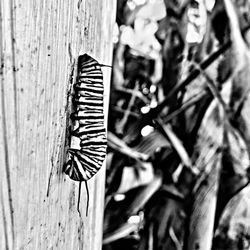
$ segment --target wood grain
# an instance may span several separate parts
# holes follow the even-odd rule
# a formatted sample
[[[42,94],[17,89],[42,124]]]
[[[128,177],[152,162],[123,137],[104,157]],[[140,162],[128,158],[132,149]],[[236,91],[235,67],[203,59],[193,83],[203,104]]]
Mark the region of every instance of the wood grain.
[[[112,65],[112,32],[115,18],[116,0],[103,0],[66,1],[62,0],[39,1],[4,0],[0,1],[0,44],[1,62],[0,77],[1,81],[0,108],[0,145],[1,197],[0,230],[0,249],[64,249],[68,250],[85,249],[101,249],[104,193],[105,167],[89,182],[90,196],[89,216],[85,218],[86,194],[84,188],[81,193],[81,203],[82,219],[78,215],[76,207],[78,191],[78,185],[62,173],[64,153],[67,107],[67,95],[70,85],[71,71],[80,53],[87,53],[103,64]],[[109,94],[110,68],[104,68],[105,108],[107,114]]]

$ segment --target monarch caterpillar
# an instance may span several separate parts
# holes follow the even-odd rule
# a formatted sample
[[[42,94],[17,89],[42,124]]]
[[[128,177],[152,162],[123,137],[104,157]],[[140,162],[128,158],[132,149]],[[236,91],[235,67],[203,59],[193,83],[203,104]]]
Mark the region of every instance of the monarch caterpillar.
[[[74,85],[74,91],[72,99],[72,106],[73,112],[71,115],[72,128],[70,132],[70,145],[67,154],[67,159],[64,168],[64,172],[72,179],[80,182],[79,188],[81,188],[81,182],[84,181],[87,189],[87,183],[86,181],[93,177],[101,167],[106,156],[107,142],[106,133],[104,125],[103,98],[104,87],[103,86],[103,77],[101,69],[101,65],[94,59],[85,53],[84,55],[79,56],[78,60],[77,79]],[[79,199],[78,201],[78,212],[79,210]]]

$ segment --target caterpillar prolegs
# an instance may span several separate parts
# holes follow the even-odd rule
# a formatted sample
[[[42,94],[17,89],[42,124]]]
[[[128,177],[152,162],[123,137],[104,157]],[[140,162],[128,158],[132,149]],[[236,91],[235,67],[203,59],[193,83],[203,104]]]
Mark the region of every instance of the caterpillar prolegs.
[[[104,125],[103,94],[104,90],[103,83],[103,75],[101,69],[101,65],[94,59],[85,53],[84,55],[79,56],[78,61],[77,77],[76,82],[74,85],[74,91],[72,101],[73,111],[71,115],[72,128],[70,132],[70,144],[67,153],[67,159],[64,168],[64,172],[72,179],[80,182],[80,186],[82,181],[86,181],[93,177],[101,167],[106,156],[107,142],[106,133]]]

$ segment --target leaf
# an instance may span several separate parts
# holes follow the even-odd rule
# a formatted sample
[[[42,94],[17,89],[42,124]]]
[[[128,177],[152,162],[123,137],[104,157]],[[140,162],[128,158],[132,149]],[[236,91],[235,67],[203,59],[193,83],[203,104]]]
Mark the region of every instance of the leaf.
[[[133,223],[129,223],[125,222],[127,223],[122,224],[119,228],[112,232],[106,235],[104,235],[103,240],[103,245],[105,245],[117,240],[124,238],[130,234],[138,229],[138,225]]]
[[[153,108],[147,113],[140,118],[135,124],[131,126],[128,132],[124,138],[124,140],[131,143],[135,141],[138,137],[138,133],[136,135],[135,132],[139,132],[141,128],[151,123],[152,119],[156,118],[164,108],[168,106],[171,102],[173,96],[177,93],[182,90],[195,79],[200,75],[200,70],[196,69],[195,69],[190,72],[190,73],[185,79],[173,87],[165,97],[163,101],[158,104],[155,108]],[[218,50],[213,53],[206,59],[200,64],[200,68],[203,70],[207,68],[209,66],[222,54],[229,48],[230,48],[231,44],[230,41],[222,46]]]
[[[232,47],[232,51],[231,62],[234,68],[233,77],[232,97],[230,102],[230,106],[235,114],[237,113],[239,108],[241,108],[242,104],[246,98],[250,90],[250,51],[242,36],[240,28],[239,19],[234,5],[231,0],[224,0],[225,8],[229,19],[229,23],[231,32]]]
[[[248,149],[246,143],[238,131],[234,128],[229,125],[227,131],[225,131],[224,144],[223,156],[222,161],[223,166],[220,179],[220,185],[217,204],[217,208],[215,226],[217,226],[219,218],[224,208],[228,201],[244,187],[246,186],[249,181],[248,176],[248,171],[250,164]]]
[[[232,127],[230,127],[230,128],[227,132],[227,136],[228,148],[226,148],[226,157],[228,157],[230,161],[233,166],[233,170],[235,174],[244,177],[246,176],[246,172],[250,165],[248,149],[245,141],[237,130]]]
[[[162,183],[162,179],[160,175],[155,175],[153,179],[149,184],[132,189],[125,193],[124,192],[125,197],[123,200],[116,202],[113,198],[106,207],[104,225],[104,233],[109,235],[116,231],[126,223],[128,218],[132,215],[137,215],[141,209],[143,209],[145,205],[156,191],[159,189]]]
[[[162,181],[161,176],[157,176],[157,174],[150,184],[148,184],[145,188],[141,190],[141,192],[137,194],[136,198],[134,200],[129,206],[126,211],[126,214],[136,214],[146,203],[152,196],[160,187],[162,183]]]
[[[221,153],[217,152],[207,164],[207,168],[210,170],[207,174],[206,177],[195,194],[195,198],[192,207],[192,211],[190,219],[189,228],[189,232],[187,249],[191,250],[195,249],[210,250],[211,248],[213,236],[213,231],[215,216],[217,198],[217,194],[219,182],[219,176],[221,168]]]
[[[179,198],[175,199],[174,195],[170,197],[169,192],[161,189],[152,198],[147,205],[145,209],[145,225],[142,231],[141,236],[141,240],[139,246],[139,250],[149,249],[151,246],[151,249],[161,249],[176,250],[176,247],[179,247],[183,245],[184,228],[185,222],[186,217],[184,212],[183,205]],[[149,237],[151,239],[149,242]]]
[[[211,250],[213,235],[217,198],[217,194],[219,186],[220,175],[222,166],[221,162],[223,141],[225,116],[223,107],[219,103],[218,99],[215,99],[210,105],[206,112],[198,132],[198,137],[193,157],[196,168],[201,172],[193,191],[194,199],[191,212],[189,227],[189,231],[187,247],[188,250],[198,249],[207,250]],[[231,83],[229,82],[224,87],[222,93],[222,97],[224,97],[224,102],[228,103]]]
[[[145,154],[138,152],[134,149],[130,148],[124,141],[119,138],[114,134],[112,132],[108,132],[108,146],[123,154],[132,158],[136,160],[140,160],[145,161],[148,159],[148,156]]]
[[[232,198],[227,205],[221,217],[218,228],[215,233],[215,238],[213,248],[213,250],[224,250],[245,249],[249,249],[250,243],[250,188],[250,184],[245,187],[242,191]]]
[[[122,175],[122,177],[119,188],[117,191],[119,193],[124,193],[129,190],[136,187],[148,184],[149,183],[153,180],[154,176],[153,168],[151,163],[143,163],[143,168],[136,167],[137,172],[135,174],[135,169],[130,167],[124,167]]]
[[[250,152],[250,114],[250,91],[247,96],[241,111],[241,115],[238,120],[238,125],[239,129],[245,140],[248,148],[248,152]]]
[[[175,149],[179,156],[183,164],[187,167],[191,168],[192,164],[188,154],[181,141],[173,131],[170,125],[165,125],[158,119],[159,120],[154,120],[155,123],[158,128],[166,137],[170,142],[173,148]]]
[[[161,184],[161,178],[160,176],[156,176],[152,182],[148,185],[147,185],[143,188],[141,188],[139,194],[138,192],[134,199],[129,206],[124,208],[126,211],[121,215],[125,218],[127,217],[126,216],[130,215],[126,221],[121,223],[121,224],[116,225],[116,221],[121,222],[121,217],[116,220],[112,219],[112,228],[114,228],[115,229],[110,231],[107,227],[106,234],[104,231],[103,241],[103,245],[108,244],[112,242],[126,237],[132,233],[138,231],[143,220],[143,213],[138,210],[142,209],[151,197],[159,188]]]

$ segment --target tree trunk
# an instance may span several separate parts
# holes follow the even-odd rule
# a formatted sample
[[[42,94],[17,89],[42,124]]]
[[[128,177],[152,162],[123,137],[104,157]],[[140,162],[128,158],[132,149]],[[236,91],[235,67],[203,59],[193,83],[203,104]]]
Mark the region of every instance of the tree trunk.
[[[62,171],[65,154],[64,150],[65,139],[68,93],[74,67],[80,53],[88,53],[102,64],[111,65],[112,55],[112,31],[115,19],[116,1],[103,0],[66,1],[62,0],[50,1],[39,1],[1,0],[0,5],[0,42],[1,64],[0,76],[1,80],[0,107],[0,160],[1,182],[0,196],[1,200],[0,217],[0,249],[63,249],[67,250],[86,249],[101,249],[104,194],[105,166],[100,170],[95,177],[88,182],[90,194],[89,215],[85,217],[86,201],[86,192],[82,188],[80,208],[82,219],[77,212],[78,183],[70,180]],[[105,94],[104,98],[106,114],[108,105],[109,94],[110,68],[103,68]]]

